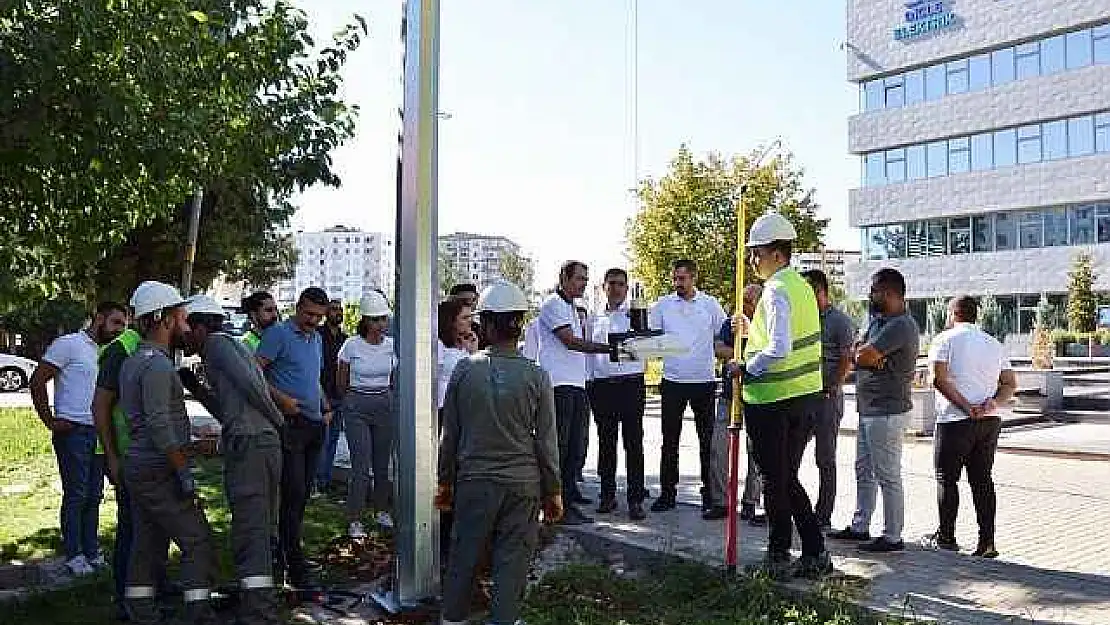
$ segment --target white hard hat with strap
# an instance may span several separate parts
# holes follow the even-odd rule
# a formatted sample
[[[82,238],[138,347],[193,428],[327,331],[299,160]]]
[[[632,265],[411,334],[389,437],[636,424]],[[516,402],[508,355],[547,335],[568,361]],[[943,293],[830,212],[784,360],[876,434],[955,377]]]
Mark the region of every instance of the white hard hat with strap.
[[[517,285],[505,280],[499,280],[484,289],[480,295],[477,305],[477,312],[490,312],[494,313],[515,312],[527,312],[530,307],[529,301],[523,292]]]
[[[138,286],[131,297],[130,304],[137,318],[152,313],[186,304],[189,301],[182,297],[177,289],[169,285],[155,281],[145,281]]]
[[[776,241],[793,241],[797,239],[797,233],[793,225],[780,213],[772,211],[757,218],[750,229],[746,247],[757,247],[771,244]]]

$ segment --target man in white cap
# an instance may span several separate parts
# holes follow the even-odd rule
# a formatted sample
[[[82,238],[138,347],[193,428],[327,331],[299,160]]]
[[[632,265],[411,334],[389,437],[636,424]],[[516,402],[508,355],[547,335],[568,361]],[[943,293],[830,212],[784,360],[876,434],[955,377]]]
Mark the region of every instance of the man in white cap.
[[[276,539],[282,450],[280,432],[284,419],[270,395],[267,383],[248,346],[223,331],[225,315],[221,306],[211,297],[201,295],[193,297],[187,307],[190,329],[188,351],[202,356],[208,385],[202,385],[188,368],[179,372],[186,386],[221,424],[221,438],[226,493],[231,511],[231,541],[232,555],[242,593],[238,606],[237,623],[241,625],[274,625],[280,622],[274,590],[271,551]]]
[[[136,290],[131,300],[137,327],[143,339],[136,353],[126,360],[120,372],[120,402],[131,424],[131,440],[123,470],[134,513],[135,532],[125,596],[130,604],[132,617],[137,624],[157,623],[160,617],[156,599],[157,577],[166,557],[164,538],[170,538],[181,550],[181,579],[187,622],[209,624],[217,621],[210,603],[210,589],[217,571],[217,560],[207,520],[197,498],[196,487],[191,471],[190,421],[186,411],[183,386],[172,360],[171,351],[184,346],[189,327],[187,321],[186,302],[175,288],[158,282],[144,282]]]
[[[743,366],[734,373],[741,377],[745,417],[756,463],[763,480],[769,530],[768,549],[765,563],[773,574],[785,572],[791,561],[790,550],[795,524],[802,541],[802,557],[793,573],[800,577],[817,577],[828,573],[832,567],[816,515],[798,476],[802,455],[814,428],[822,391],[820,314],[812,287],[790,265],[793,243],[798,235],[789,221],[777,212],[769,212],[757,219],[751,228],[747,244],[748,261],[757,276],[764,281],[764,289],[747,333]]]

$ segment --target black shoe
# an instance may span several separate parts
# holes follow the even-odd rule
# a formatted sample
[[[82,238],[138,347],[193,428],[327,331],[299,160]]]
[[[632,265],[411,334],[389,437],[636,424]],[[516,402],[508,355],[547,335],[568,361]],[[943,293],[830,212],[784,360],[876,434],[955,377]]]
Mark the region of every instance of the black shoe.
[[[739,515],[739,519],[745,521],[749,521],[756,516],[756,510],[755,506],[742,505],[741,510]]]
[[[981,543],[972,554],[972,556],[988,559],[998,558],[999,554],[993,543]]]
[[[608,514],[613,512],[618,508],[614,497],[609,496],[607,497],[602,497],[597,508],[597,514]]]
[[[789,552],[766,551],[761,562],[756,568],[757,571],[765,574],[776,580],[785,580],[790,574],[790,569],[792,565],[792,559]]]
[[[822,535],[827,536],[833,529],[831,523],[825,522],[820,522],[819,525],[819,529]]]
[[[676,508],[675,496],[666,495],[662,495],[651,505],[651,512],[663,512],[673,510]]]
[[[755,527],[763,527],[767,525],[767,516],[764,514],[754,514],[748,521],[748,525]]]
[[[580,483],[584,483],[586,481],[583,475],[584,474],[578,473],[576,476],[576,482]]]
[[[630,520],[638,521],[643,520],[647,517],[641,502],[629,502],[628,507],[628,516]]]
[[[871,537],[868,531],[860,532],[856,531],[850,527],[843,530],[832,531],[826,534],[827,537],[834,540],[853,541],[865,541],[870,540]]]
[[[858,546],[859,550],[872,553],[887,553],[904,551],[905,546],[903,541],[892,542],[885,537],[881,536],[871,541],[863,543]]]
[[[564,525],[572,526],[577,525],[590,524],[594,522],[593,518],[588,516],[583,513],[576,507],[572,505],[567,507],[560,523]]]
[[[833,571],[833,567],[830,555],[826,550],[817,555],[804,555],[799,559],[797,567],[793,573],[794,578],[814,579],[818,579],[827,575]]]
[[[728,515],[727,509],[723,506],[714,506],[703,512],[702,516],[703,520],[709,521],[725,519]]]
[[[593,503],[593,500],[586,497],[580,494],[574,498],[571,503],[579,505],[589,505]]]
[[[923,537],[921,541],[921,546],[926,549],[937,550],[942,550],[955,552],[959,552],[959,546],[954,537],[945,537],[938,531]]]

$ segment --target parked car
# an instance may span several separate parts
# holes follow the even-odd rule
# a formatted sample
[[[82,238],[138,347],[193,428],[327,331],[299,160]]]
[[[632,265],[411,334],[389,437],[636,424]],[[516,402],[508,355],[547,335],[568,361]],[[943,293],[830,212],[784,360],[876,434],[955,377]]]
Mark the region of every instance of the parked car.
[[[26,387],[37,365],[35,361],[17,356],[0,353],[0,392],[16,392]]]

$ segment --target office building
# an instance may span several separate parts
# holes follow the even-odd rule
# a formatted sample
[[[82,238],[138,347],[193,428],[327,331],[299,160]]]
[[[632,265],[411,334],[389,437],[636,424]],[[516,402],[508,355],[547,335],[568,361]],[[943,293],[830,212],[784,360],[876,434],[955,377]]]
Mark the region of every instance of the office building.
[[[393,298],[395,255],[392,237],[381,233],[367,232],[339,225],[320,232],[297,232],[293,235],[298,255],[294,278],[280,282],[275,296],[280,306],[285,307],[292,305],[302,290],[311,286],[322,287],[332,299],[340,299],[348,303],[358,303],[364,295],[376,288],[383,290],[389,299]]]
[[[847,267],[847,286],[851,297],[866,297],[871,273],[883,266],[897,267],[906,276],[912,312],[923,322],[926,300],[963,293],[996,296],[1016,332],[1028,332],[1041,292],[1058,304],[1065,299],[1068,271],[1077,253],[1091,252],[1098,275],[1096,290],[1110,291],[1110,3],[1106,0],[848,0],[846,53],[848,80],[859,85],[860,111],[849,119],[849,150],[861,158],[861,186],[849,193],[849,220],[863,232],[863,261]]]
[[[861,259],[861,252],[852,250],[823,249],[816,252],[796,252],[792,255],[791,264],[797,271],[802,272],[815,269],[823,271],[828,278],[830,289],[834,288],[845,289],[845,265],[856,265]]]
[[[475,283],[480,290],[492,282],[503,277],[502,270],[502,258],[507,255],[513,255],[523,260],[526,267],[527,282],[532,282],[532,261],[523,254],[520,245],[505,237],[461,232],[457,232],[439,237],[440,254],[452,267],[461,281]]]

